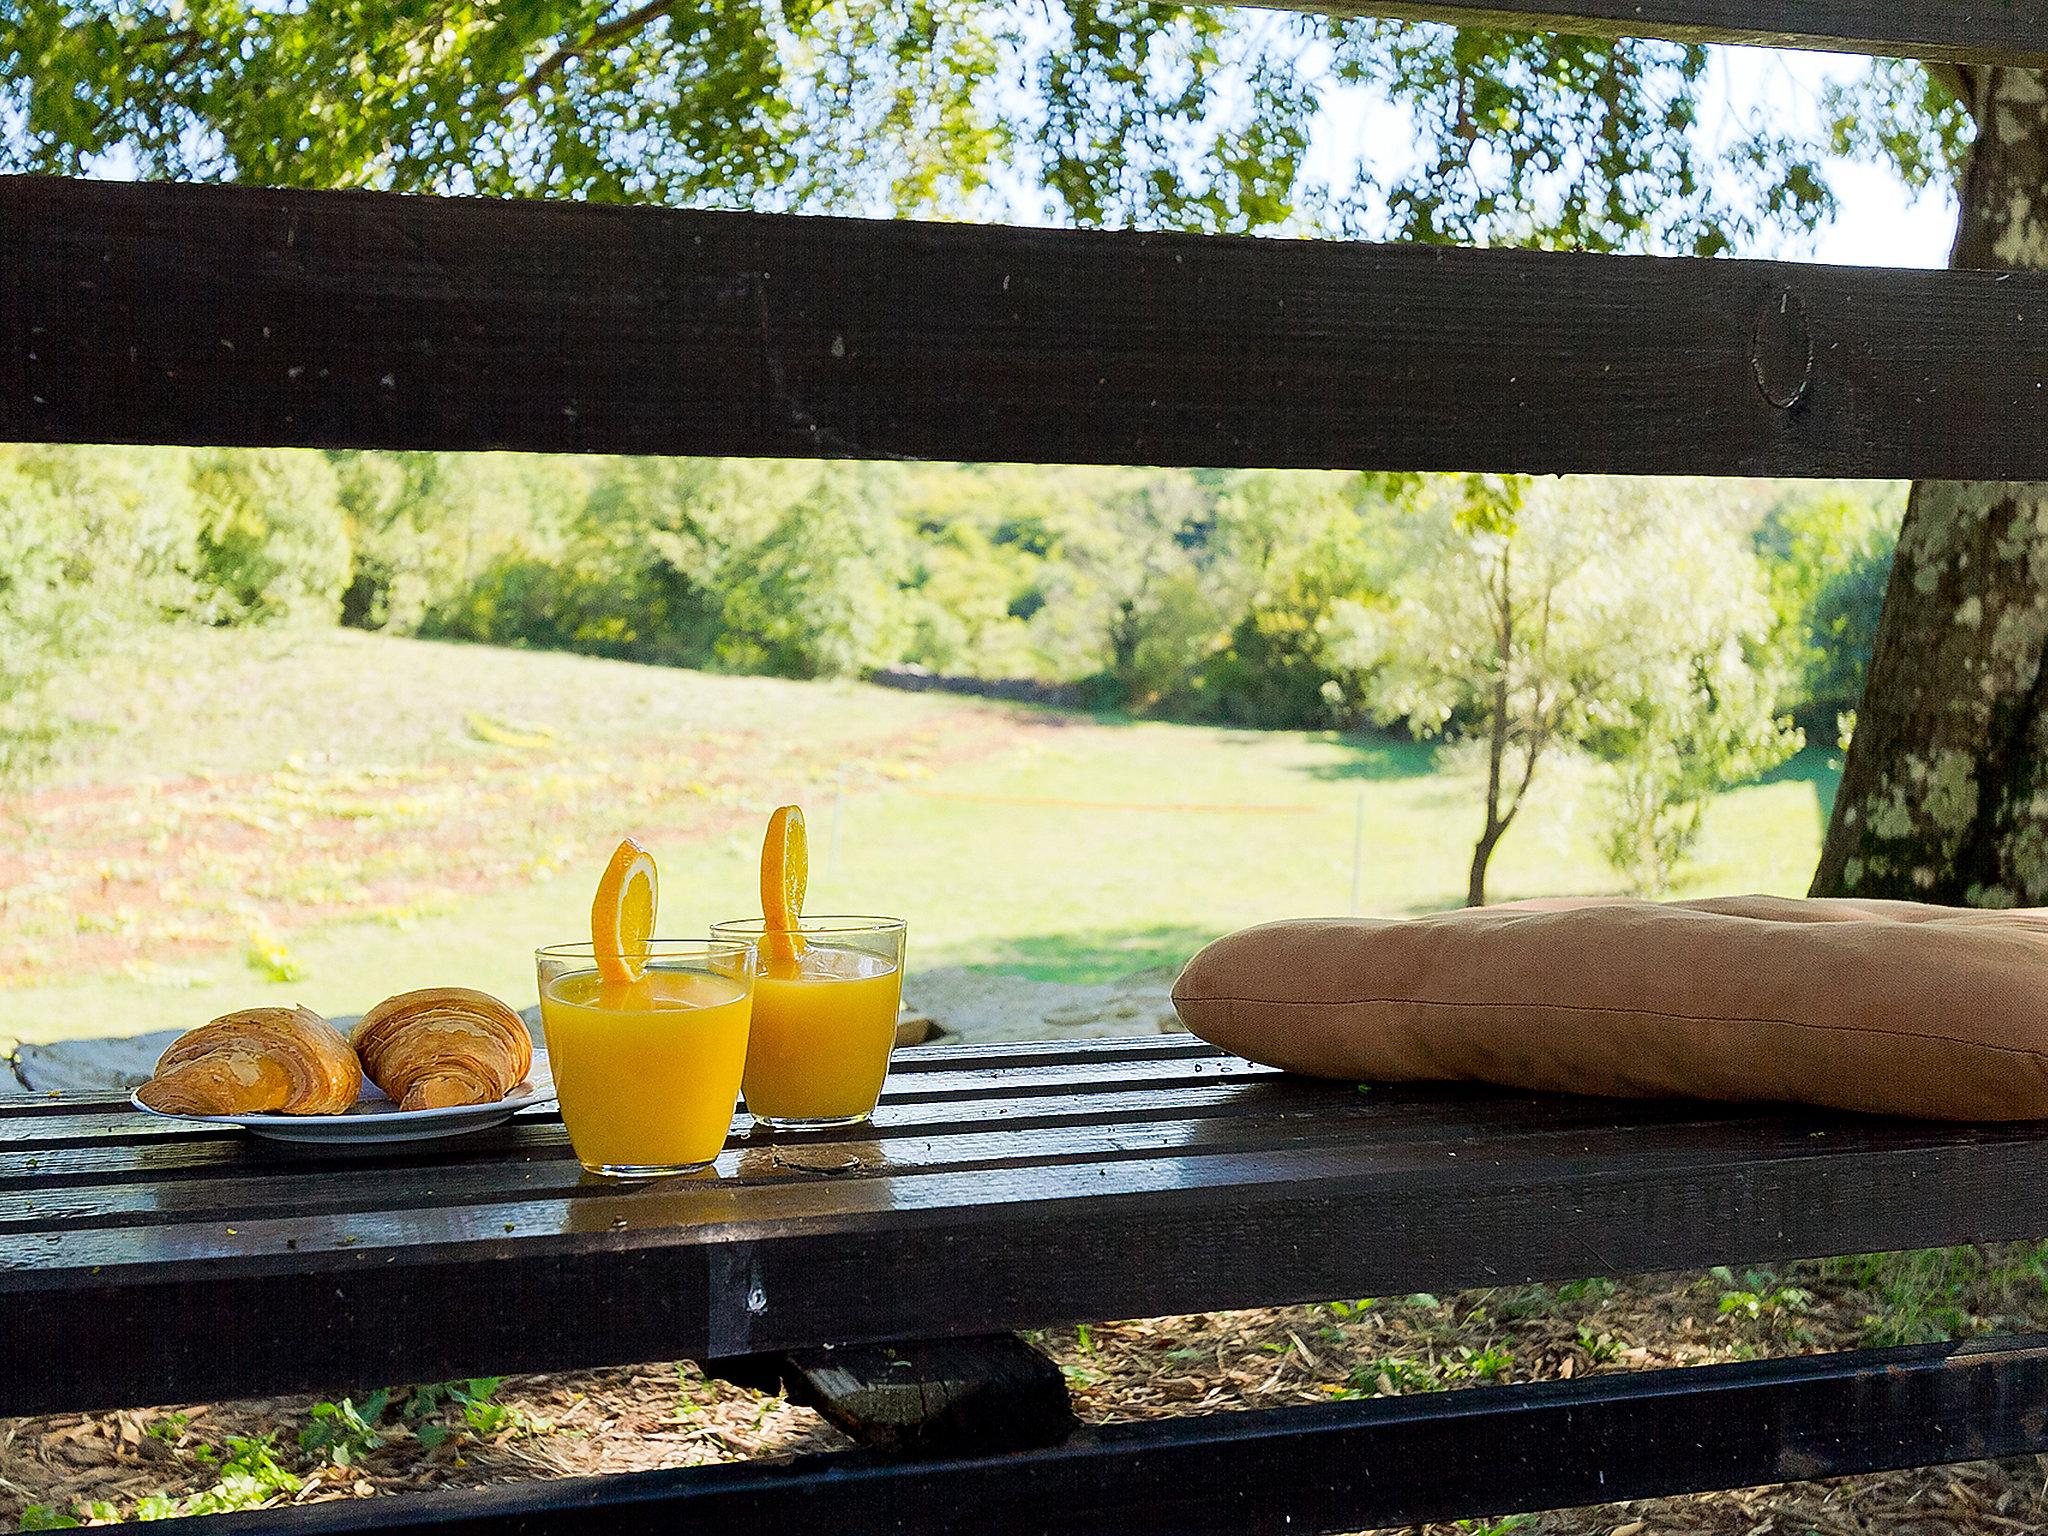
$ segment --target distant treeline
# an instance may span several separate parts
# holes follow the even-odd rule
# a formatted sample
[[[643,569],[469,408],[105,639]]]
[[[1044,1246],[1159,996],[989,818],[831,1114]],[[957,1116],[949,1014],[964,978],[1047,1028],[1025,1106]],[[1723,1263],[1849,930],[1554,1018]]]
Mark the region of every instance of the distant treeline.
[[[1402,561],[1441,557],[1413,534],[1420,481],[1346,474],[543,458],[517,456],[87,448],[0,448],[1,640],[50,662],[112,625],[166,618],[213,624],[308,621],[808,678],[908,665],[944,674],[1075,684],[1101,705],[1257,726],[1347,726],[1375,711],[1361,656],[1384,656],[1386,613],[1403,585]],[[1693,483],[1656,515],[1712,525],[1714,561],[1753,563],[1788,688],[1782,706],[1826,730],[1856,702],[1887,571],[1900,500],[1890,488]],[[1587,482],[1586,516],[1607,515],[1616,485]],[[1633,561],[1656,543],[1652,540],[1609,553]]]

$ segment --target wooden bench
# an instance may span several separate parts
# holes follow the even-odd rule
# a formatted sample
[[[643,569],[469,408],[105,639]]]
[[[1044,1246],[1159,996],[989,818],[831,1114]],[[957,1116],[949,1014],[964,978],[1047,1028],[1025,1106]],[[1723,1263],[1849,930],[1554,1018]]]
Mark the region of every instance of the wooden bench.
[[[29,1101],[0,1108],[0,1415],[688,1357],[749,1381],[780,1381],[888,1451],[218,1517],[218,1529],[667,1531],[692,1515],[760,1533],[803,1530],[1303,1532],[1544,1507],[2048,1449],[2048,1340],[2008,1339],[1079,1429],[1014,1330],[1087,1320],[2048,1234],[2048,1140],[2030,1126],[1975,1127],[1298,1082],[1160,1041],[905,1055],[873,1130],[776,1146],[736,1135],[712,1178],[630,1189],[583,1183],[553,1117],[531,1113],[494,1137],[338,1166],[138,1117],[109,1101]],[[1043,230],[13,178],[0,180],[0,440],[1509,471],[2048,479],[2048,277]],[[1304,0],[1300,8],[2048,67],[2048,9],[2038,0],[1791,0],[1768,8],[1717,0]]]
[[[1184,1038],[903,1052],[873,1128],[770,1142],[739,1120],[713,1176],[630,1187],[583,1179],[552,1111],[527,1112],[502,1132],[337,1162],[217,1129],[146,1119],[117,1101],[27,1100],[0,1107],[0,1416],[690,1357],[746,1381],[784,1380],[881,1450],[263,1512],[264,1529],[481,1529],[512,1517],[526,1531],[667,1530],[686,1517],[796,1533],[827,1517],[850,1530],[1304,1532],[1523,1510],[2048,1449],[2048,1338],[1861,1352],[1082,1429],[1067,1419],[1056,1372],[1001,1335],[1041,1325],[1962,1242],[2048,1232],[2048,1144],[2034,1128],[1917,1125],[1833,1115],[1312,1082],[1248,1066]],[[930,1410],[884,1424],[873,1400],[900,1371]]]

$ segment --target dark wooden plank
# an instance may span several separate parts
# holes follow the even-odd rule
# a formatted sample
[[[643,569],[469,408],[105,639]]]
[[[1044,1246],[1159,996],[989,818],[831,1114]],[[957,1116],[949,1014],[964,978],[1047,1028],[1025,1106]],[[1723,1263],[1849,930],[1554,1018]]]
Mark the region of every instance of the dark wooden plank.
[[[564,1139],[550,1143],[547,1156],[478,1158],[427,1165],[384,1162],[303,1165],[262,1176],[227,1163],[212,1177],[0,1190],[0,1234],[29,1234],[185,1222],[225,1224],[280,1217],[425,1210],[576,1194],[593,1199],[630,1193],[634,1185],[587,1181]],[[960,1134],[920,1134],[810,1142],[745,1141],[719,1155],[717,1176],[739,1184],[911,1176],[932,1171],[1040,1167],[1167,1154],[1181,1156],[1277,1149],[1356,1140],[1362,1131],[1355,1117],[1297,1115],[1250,1119],[1220,1114],[1205,1117],[1165,1104],[1145,1113],[1075,1125],[1058,1119],[992,1130],[959,1127]]]
[[[32,1091],[16,1094],[0,1094],[0,1123],[10,1132],[20,1122],[47,1116],[69,1116],[81,1114],[126,1114],[134,1112],[125,1098],[95,1095],[75,1095],[52,1091]]]
[[[969,1536],[1096,1536],[1103,1531],[1172,1532],[1176,1536],[1293,1536],[1555,1508],[2048,1450],[2048,1339],[2029,1337],[1654,1372],[1312,1407],[1210,1415],[1101,1428],[1045,1450],[900,1461],[857,1453],[508,1486],[479,1491],[226,1515],[197,1528],[222,1533],[262,1530],[316,1536],[358,1529],[460,1536],[515,1529],[536,1536],[666,1536],[677,1530],[804,1536],[821,1528]]]
[[[1718,1119],[1706,1106],[1669,1106],[1669,1116],[1640,1116],[1617,1128],[1613,1105],[1590,1099],[1441,1101],[1424,1105],[1374,1105],[1286,1079],[1229,1090],[1120,1096],[1118,1106],[1077,1111],[1052,1103],[1030,1118],[965,1117],[920,1125],[885,1115],[864,1137],[852,1131],[799,1140],[737,1135],[716,1161],[717,1175],[740,1184],[825,1178],[836,1181],[1175,1156],[1295,1149],[1326,1143],[1369,1144],[1379,1154],[1420,1145],[1487,1163],[1500,1161],[1511,1135],[1514,1157],[1589,1156],[1601,1149],[1635,1159],[1693,1159],[1698,1127]],[[430,1160],[418,1152],[346,1161],[253,1159],[237,1146],[211,1146],[208,1164],[179,1164],[174,1178],[126,1177],[107,1182],[28,1180],[0,1191],[0,1234],[31,1234],[184,1222],[228,1225],[275,1217],[407,1211],[565,1196],[603,1198],[629,1193],[634,1186],[586,1180],[559,1128],[549,1125],[506,1145],[454,1143]],[[1838,1147],[1863,1150],[1870,1143],[1853,1123],[1838,1133]],[[1898,1147],[1897,1134],[1884,1134],[1883,1145]]]
[[[1511,251],[864,221],[653,209],[13,178],[0,182],[0,439],[1369,468],[2048,479],[2048,274],[1893,271]]]
[[[1002,1100],[1038,1100],[1053,1095],[1084,1101],[1093,1097],[1122,1094],[1146,1087],[1170,1092],[1210,1085],[1278,1079],[1276,1070],[1211,1053],[1197,1057],[1113,1059],[1097,1067],[1085,1060],[963,1066],[950,1071],[892,1073],[882,1093],[882,1109],[987,1102],[989,1114],[1002,1114]],[[20,1169],[19,1160],[69,1148],[161,1147],[166,1144],[244,1143],[243,1133],[229,1127],[143,1115],[124,1106],[120,1114],[51,1115],[0,1124],[0,1187]],[[515,1123],[528,1126],[549,1112],[528,1110]],[[743,1112],[735,1116],[735,1135],[744,1131],[750,1121]],[[50,1164],[39,1164],[46,1177]]]
[[[1423,0],[1251,0],[1255,5],[1340,16],[1375,16],[1513,31],[1565,32],[1583,36],[1663,38],[1683,42],[1797,48],[1953,62],[1980,62],[2048,69],[2048,9],[2037,0],[1777,0],[1766,7],[1746,0]]]
[[[1190,1035],[1145,1034],[1092,1039],[942,1044],[900,1048],[892,1056],[892,1073],[942,1071],[1010,1065],[1068,1065],[1084,1063],[1101,1068],[1120,1062],[1208,1058],[1225,1056],[1217,1048]]]
[[[2024,1128],[1913,1127],[1865,1150],[1836,1152],[1780,1122],[1775,1143],[1760,1143],[1755,1124],[1695,1128],[1686,1145],[1639,1157],[1610,1144],[1481,1157],[1468,1147],[1334,1143],[1292,1150],[748,1185],[702,1177],[594,1199],[548,1198],[428,1211],[93,1231],[0,1237],[0,1415],[295,1390],[360,1388],[394,1381],[1005,1331],[1092,1318],[1172,1313],[2048,1234],[2048,1143]],[[290,1334],[246,1328],[248,1317],[298,1318]]]

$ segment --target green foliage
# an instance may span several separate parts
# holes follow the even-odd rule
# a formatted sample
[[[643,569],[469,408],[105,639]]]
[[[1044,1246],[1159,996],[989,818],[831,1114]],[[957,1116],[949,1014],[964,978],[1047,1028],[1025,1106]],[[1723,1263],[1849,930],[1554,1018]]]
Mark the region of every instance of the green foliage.
[[[1511,1377],[1513,1362],[1512,1353],[1504,1343],[1495,1342],[1478,1351],[1466,1345],[1457,1346],[1443,1364],[1443,1374],[1448,1379],[1468,1378],[1476,1381],[1490,1383],[1504,1381]]]
[[[1962,1247],[1858,1256],[1825,1261],[1816,1267],[1825,1280],[1867,1292],[1873,1305],[1864,1320],[1864,1342],[1876,1347],[1952,1340],[1996,1328],[2025,1327],[2017,1319],[2037,1306],[2048,1289],[2048,1244],[2035,1243]]]
[[[622,6],[599,0],[283,7],[252,0],[131,0],[118,7],[81,8],[67,0],[6,0],[0,7],[0,168],[78,173],[111,160],[150,177],[859,212],[975,213],[1228,231],[1317,227],[1348,235],[1710,253],[1813,227],[1833,206],[1817,157],[1830,147],[1948,146],[1955,96],[1918,66],[1901,67],[1856,98],[1891,107],[1870,142],[1836,125],[1806,138],[1701,110],[1711,93],[1709,52],[1698,47],[1363,21],[1287,20],[1139,0],[1062,0],[1043,9],[957,0],[854,0],[830,6],[753,1]],[[1417,153],[1382,183],[1367,165],[1321,173],[1307,153],[1318,114],[1362,87],[1411,123]]]
[[[1951,185],[1959,173],[1976,130],[1969,107],[1957,93],[1960,73],[1901,59],[1874,59],[1857,78],[1829,83],[1823,95],[1823,111],[1828,119],[1829,147],[1835,153],[1887,165],[1912,189]]]
[[[1511,1515],[1494,1519],[1460,1519],[1454,1523],[1455,1529],[1467,1536],[1509,1536],[1526,1529],[1530,1525],[1531,1517],[1526,1515]]]
[[[1589,1302],[1595,1305],[1613,1295],[1616,1288],[1614,1280],[1603,1276],[1596,1276],[1562,1283],[1556,1288],[1559,1299],[1568,1304]]]
[[[550,1427],[511,1405],[498,1402],[495,1397],[503,1384],[503,1377],[465,1379],[412,1387],[402,1413],[421,1445],[429,1451],[465,1432],[489,1439],[515,1433],[537,1432]],[[447,1420],[451,1410],[459,1422],[452,1424]]]
[[[336,474],[325,456],[309,450],[205,451],[191,461],[191,485],[199,522],[196,575],[207,589],[216,621],[267,620],[335,621],[350,575],[350,548]]]
[[[731,566],[722,604],[723,630],[717,645],[718,659],[741,670],[758,670],[798,677],[855,675],[898,654],[897,591],[906,553],[901,531],[885,495],[871,494],[865,484],[887,472],[879,467],[859,466],[852,473],[820,474],[806,493],[784,509],[767,536]]]
[[[1776,626],[1774,645],[1782,664],[1797,679],[1798,715],[1810,734],[1832,739],[1837,719],[1857,709],[1870,662],[1904,508],[1900,486],[1863,487],[1850,485],[1806,488],[1786,496],[1771,508],[1756,533],[1756,545],[1765,563]]]
[[[277,1460],[274,1432],[257,1437],[229,1436],[223,1448],[204,1445],[194,1448],[193,1459],[216,1468],[216,1480],[206,1490],[186,1495],[159,1493],[141,1497],[126,1519],[146,1521],[202,1516],[263,1507],[282,1497],[299,1491],[304,1482]],[[45,1505],[28,1506],[21,1518],[22,1530],[73,1528],[85,1523],[110,1524],[125,1518],[114,1504],[100,1501],[74,1505],[67,1514]]]
[[[1803,745],[1802,733],[1780,714],[1791,690],[1771,648],[1773,617],[1760,565],[1740,532],[1683,492],[1663,500],[1645,541],[1627,556],[1626,590],[1610,621],[1631,641],[1594,711],[1582,744],[1614,769],[1603,795],[1603,851],[1633,893],[1663,896],[1698,837],[1706,804],[1719,791],[1779,766]]]
[[[182,1512],[192,1516],[255,1507],[283,1494],[297,1492],[302,1481],[276,1461],[275,1433],[255,1437],[229,1436],[216,1483],[212,1488],[188,1500]]]
[[[61,747],[67,721],[37,693],[53,677],[96,655],[136,641],[150,623],[190,605],[194,589],[188,573],[197,517],[182,477],[183,455],[168,450],[29,448],[0,446],[0,791],[19,783],[46,764]]]
[[[594,472],[589,460],[487,454],[460,455],[345,453],[331,455],[354,560],[342,602],[342,621],[354,627],[408,634],[419,632],[440,609],[471,598],[490,569],[529,561],[550,562],[558,555],[566,527],[590,492]]]
[[[1396,1354],[1378,1359],[1355,1369],[1350,1379],[1351,1389],[1362,1395],[1377,1392],[1385,1397],[1443,1390],[1443,1379],[1432,1363],[1409,1356]]]
[[[368,1396],[359,1409],[352,1399],[345,1398],[338,1403],[323,1401],[312,1406],[309,1423],[301,1429],[298,1437],[301,1448],[315,1457],[343,1467],[361,1464],[367,1456],[386,1442],[376,1427],[390,1404],[391,1392],[382,1388]]]
[[[1216,565],[1226,574],[1221,588],[1241,615],[1210,653],[1198,681],[1200,716],[1246,726],[1358,725],[1366,716],[1361,678],[1344,666],[1333,646],[1348,613],[1376,602],[1391,572],[1378,529],[1389,513],[1389,479],[1309,473],[1233,476],[1215,512]]]
[[[1799,735],[1778,717],[1786,685],[1769,652],[1773,624],[1760,569],[1731,515],[1737,509],[1695,487],[1606,480],[1542,482],[1477,475],[1423,482],[1394,532],[1399,550],[1383,603],[1346,609],[1336,657],[1364,682],[1365,703],[1382,722],[1470,740],[1486,759],[1485,813],[1468,900],[1481,901],[1491,849],[1521,811],[1545,761],[1560,751],[1587,751],[1614,770],[1603,794],[1606,852],[1634,890],[1661,893],[1698,833],[1703,806],[1714,792],[1777,765],[1798,748]]]
[[[1718,1285],[1717,1312],[1721,1317],[1752,1321],[1803,1314],[1811,1308],[1814,1298],[1812,1292],[1799,1286],[1785,1284],[1770,1270],[1749,1270],[1739,1276],[1723,1265],[1710,1271],[1708,1279]]]
[[[1606,1364],[1619,1357],[1622,1345],[1610,1333],[1596,1330],[1585,1324],[1580,1324],[1576,1330],[1575,1341],[1594,1364]]]
[[[1709,71],[1709,50],[1696,46],[1369,21],[1339,24],[1339,74],[1377,88],[1407,107],[1420,139],[1416,161],[1383,191],[1395,227],[1405,238],[1490,244],[1539,244],[1603,250],[1644,248],[1714,255],[1751,240],[1765,227],[1811,229],[1833,206],[1815,160],[1816,146],[1746,124],[1718,142],[1700,131],[1701,92]]]

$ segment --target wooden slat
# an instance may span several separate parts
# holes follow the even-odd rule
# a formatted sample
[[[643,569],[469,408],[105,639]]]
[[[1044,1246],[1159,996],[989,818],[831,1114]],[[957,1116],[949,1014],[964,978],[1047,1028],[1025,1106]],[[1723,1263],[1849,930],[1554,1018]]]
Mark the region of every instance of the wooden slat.
[[[1016,1120],[877,1124],[869,1135],[791,1142],[735,1137],[715,1164],[719,1178],[742,1184],[827,1178],[835,1182],[942,1172],[1100,1163],[1169,1154],[1179,1158],[1368,1141],[1383,1155],[1420,1145],[1484,1161],[1500,1158],[1499,1110],[1486,1104],[1464,1114],[1456,1104],[1404,1114],[1370,1114],[1352,1102],[1283,1092],[1247,1094],[1205,1090],[1200,1093],[1128,1095],[1113,1109],[1062,1113],[1054,1109]],[[30,1234],[191,1222],[220,1226],[276,1217],[381,1213],[571,1196],[595,1200],[628,1195],[635,1186],[585,1180],[558,1128],[536,1131],[496,1147],[452,1146],[433,1158],[360,1158],[347,1162],[253,1163],[235,1143],[214,1146],[205,1162],[179,1165],[160,1178],[24,1180],[0,1191],[0,1234]],[[1519,1117],[1512,1150],[1525,1159],[1561,1152],[1580,1156],[1608,1146],[1637,1160],[1691,1160],[1705,1109],[1660,1128],[1648,1120],[1614,1131],[1610,1108],[1595,1101],[1565,1099],[1566,1114]],[[1869,1145],[1851,1126],[1838,1134],[1841,1147],[1856,1149]],[[139,1172],[155,1149],[143,1149],[133,1167]]]
[[[1270,466],[2018,479],[2048,478],[2048,274],[1894,271],[1303,241],[1036,230],[339,193],[15,179],[0,181],[0,439]]]
[[[1149,1087],[1170,1090],[1279,1077],[1275,1070],[1208,1052],[1199,1058],[1114,1058],[1092,1067],[1082,1061],[995,1063],[978,1070],[970,1063],[946,1072],[897,1071],[893,1066],[883,1091],[882,1104],[887,1109],[950,1103],[1035,1099],[1058,1095],[1079,1099]],[[89,1105],[70,1115],[51,1114],[0,1122],[0,1147],[32,1152],[40,1148],[187,1141],[241,1141],[235,1128],[143,1116],[125,1105],[110,1113]],[[749,1119],[742,1113],[735,1117],[736,1134],[745,1130]],[[0,1182],[6,1178],[5,1153],[0,1153]],[[536,1116],[529,1110],[517,1123],[529,1124]]]
[[[1513,31],[1565,32],[1583,36],[1660,38],[1684,42],[1809,49],[1954,62],[1979,62],[2048,69],[2048,9],[2038,0],[1775,0],[1766,6],[1748,0],[1421,0],[1252,0],[1274,8],[1341,16],[1375,16]]]
[[[971,1536],[1093,1536],[1106,1531],[1202,1536],[1294,1536],[1538,1510],[2048,1450],[2048,1339],[2029,1337],[1586,1378],[1580,1380],[1108,1426],[1044,1450],[898,1461],[856,1453],[504,1486],[477,1492],[321,1504],[219,1517],[193,1528],[218,1535],[259,1530],[313,1536],[363,1529],[428,1536],[481,1536],[514,1528],[531,1536],[666,1536],[678,1530],[804,1536],[821,1528]]]
[[[2048,1232],[2048,1144],[2034,1128],[1925,1125],[1722,1111],[1614,1104],[1606,1126],[1547,1122],[1529,1106],[1574,1103],[1443,1093],[1444,1128],[1431,1133],[1426,1089],[1387,1096],[1401,1136],[1374,1130],[1374,1100],[1343,1085],[1254,1081],[1186,1090],[1264,1100],[1275,1113],[1188,1119],[1175,1146],[1139,1125],[1123,1144],[1081,1127],[1003,1156],[999,1137],[964,1130],[954,1145],[989,1160],[947,1162],[947,1139],[883,1141],[882,1155],[924,1165],[839,1179],[803,1170],[684,1180],[600,1194],[560,1188],[443,1205],[108,1225],[86,1212],[84,1224],[0,1235],[0,1415],[291,1390],[362,1388],[392,1381],[990,1332],[1074,1321],[2025,1236]],[[290,1333],[246,1327],[264,1315],[298,1319]],[[1358,1116],[1357,1135],[1329,1134],[1342,1116]],[[51,1190],[53,1212],[82,1190]]]

